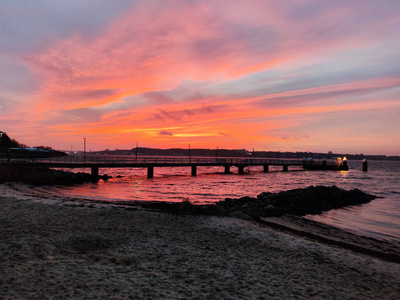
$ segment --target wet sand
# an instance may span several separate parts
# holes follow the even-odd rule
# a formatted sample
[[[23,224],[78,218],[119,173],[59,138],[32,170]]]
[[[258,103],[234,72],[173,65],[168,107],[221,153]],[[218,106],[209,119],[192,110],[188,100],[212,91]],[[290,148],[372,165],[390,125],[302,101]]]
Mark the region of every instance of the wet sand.
[[[350,250],[339,246],[329,245],[294,234],[281,231],[253,222],[225,217],[183,215],[144,210],[139,207],[117,207],[80,202],[43,195],[31,195],[26,187],[3,184],[0,188],[0,207],[0,299],[21,299],[206,299],[396,299],[400,298],[400,264]]]

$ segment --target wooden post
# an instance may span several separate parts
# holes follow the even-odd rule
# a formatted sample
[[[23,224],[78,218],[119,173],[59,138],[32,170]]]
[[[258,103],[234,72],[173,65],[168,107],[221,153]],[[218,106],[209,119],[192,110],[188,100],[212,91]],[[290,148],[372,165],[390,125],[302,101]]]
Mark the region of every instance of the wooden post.
[[[148,167],[148,171],[147,176],[149,178],[153,178],[154,174],[154,167]]]
[[[288,171],[288,165],[283,165],[283,171],[286,172]]]
[[[238,170],[239,174],[244,174],[244,166],[238,166]]]
[[[83,138],[84,142],[84,164],[86,161],[86,138]]]
[[[191,166],[191,174],[192,176],[196,176],[197,174],[197,167],[198,166],[195,165]]]
[[[343,168],[344,170],[348,170],[348,167],[347,160],[345,157],[342,162]]]
[[[223,173],[228,174],[230,173],[230,166],[228,165],[229,166],[225,166],[225,172]]]
[[[367,159],[363,159],[362,164],[362,169],[364,172],[368,171],[368,164]]]
[[[97,167],[92,167],[91,170],[91,176],[94,177],[98,177],[99,175],[99,168]]]
[[[263,172],[266,172],[264,173],[269,172],[269,165],[264,165],[263,168]]]

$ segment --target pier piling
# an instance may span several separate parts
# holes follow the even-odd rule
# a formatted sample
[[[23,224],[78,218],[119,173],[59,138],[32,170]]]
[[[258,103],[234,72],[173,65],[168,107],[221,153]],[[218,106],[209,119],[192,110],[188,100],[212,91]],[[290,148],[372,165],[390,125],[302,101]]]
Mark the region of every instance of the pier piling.
[[[238,173],[240,174],[244,174],[244,166],[238,166]]]
[[[106,158],[90,157],[85,159],[73,157],[53,158],[37,158],[33,161],[27,159],[22,161],[16,160],[11,160],[4,156],[0,158],[0,165],[6,165],[12,167],[17,167],[21,166],[28,167],[61,168],[89,168],[93,177],[99,176],[99,168],[147,168],[147,178],[154,178],[154,167],[190,167],[192,176],[197,176],[197,167],[223,167],[225,175],[231,173],[231,166],[238,167],[238,174],[245,174],[244,168],[250,166],[257,166],[262,167],[265,173],[269,172],[269,166],[279,166],[283,167],[283,171],[288,171],[288,166],[302,166],[307,170],[337,170],[332,164],[328,164],[325,160],[321,162],[315,162],[304,159],[303,161],[297,160],[254,159],[238,158],[225,158],[221,159],[207,158],[178,158],[174,157],[170,158],[158,157],[150,158],[146,157],[142,158]],[[363,171],[367,171],[367,163],[365,159],[363,162]],[[347,167],[347,163],[344,158],[343,166]],[[341,166],[340,170],[345,170]]]
[[[225,171],[224,172],[225,174],[229,174],[230,172],[230,166],[225,166]]]
[[[149,178],[153,178],[154,176],[154,167],[148,167],[147,177]]]
[[[91,176],[94,177],[98,177],[99,175],[99,168],[97,167],[92,167],[91,170]]]
[[[191,166],[191,174],[192,176],[196,176],[197,174],[197,167],[198,166],[195,165]]]
[[[367,159],[363,159],[362,164],[362,169],[364,172],[368,171],[368,164]]]

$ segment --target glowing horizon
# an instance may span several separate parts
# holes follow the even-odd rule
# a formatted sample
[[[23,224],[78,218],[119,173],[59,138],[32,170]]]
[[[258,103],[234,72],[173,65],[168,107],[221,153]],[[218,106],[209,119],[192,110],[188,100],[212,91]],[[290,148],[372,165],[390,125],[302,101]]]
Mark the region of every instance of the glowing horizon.
[[[0,5],[0,22],[3,32],[0,38],[0,130],[22,143],[32,146],[44,145],[63,150],[73,148],[78,151],[83,149],[83,138],[87,138],[87,150],[133,149],[137,142],[143,147],[170,148],[196,148],[255,149],[259,151],[296,151],[400,155],[400,64],[400,41],[397,30],[400,26],[400,3],[392,1],[368,2],[362,1],[316,1],[308,0],[292,2],[256,1],[211,1],[207,0],[139,1],[120,0],[101,3],[89,0],[77,3],[48,1],[30,2],[5,0]]]

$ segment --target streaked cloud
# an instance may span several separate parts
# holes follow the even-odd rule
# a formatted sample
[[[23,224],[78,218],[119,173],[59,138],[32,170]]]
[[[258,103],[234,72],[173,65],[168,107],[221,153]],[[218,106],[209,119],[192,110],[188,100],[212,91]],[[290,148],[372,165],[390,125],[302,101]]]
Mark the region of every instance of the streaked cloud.
[[[400,111],[400,65],[395,63],[400,59],[400,42],[397,31],[400,26],[400,3],[393,1],[297,1],[293,2],[257,1],[213,1],[207,0],[179,1],[111,1],[100,5],[92,0],[75,2],[43,1],[26,2],[5,0],[0,5],[0,27],[4,29],[0,38],[0,128],[27,145],[37,141],[61,149],[69,149],[70,144],[84,136],[91,140],[93,149],[110,148],[110,142],[117,148],[132,148],[137,140],[143,145],[165,148],[191,144],[195,147],[255,148],[261,150],[323,151],[368,152],[398,154],[400,121],[396,116]]]
[[[173,133],[172,132],[163,130],[164,131],[160,131],[159,134],[165,136],[173,136]]]

